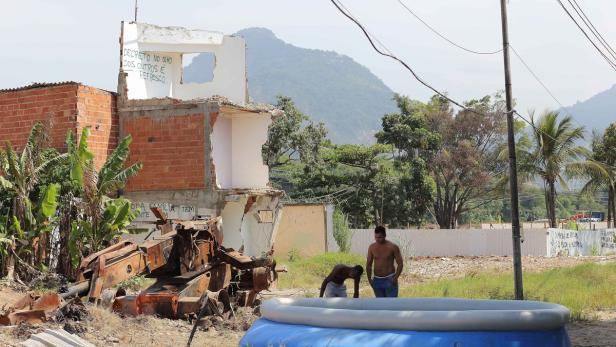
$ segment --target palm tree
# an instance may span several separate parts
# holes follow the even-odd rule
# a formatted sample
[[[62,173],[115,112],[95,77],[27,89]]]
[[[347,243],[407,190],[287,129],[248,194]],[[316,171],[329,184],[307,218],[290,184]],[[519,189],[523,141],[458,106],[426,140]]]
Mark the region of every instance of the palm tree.
[[[606,130],[603,136],[594,135],[592,145],[592,155],[586,160],[570,167],[571,175],[588,179],[580,193],[591,194],[595,194],[600,191],[607,191],[608,195],[607,210],[607,226],[609,229],[612,225],[612,220],[614,220],[616,226],[616,208],[615,204],[616,194],[616,157],[616,123],[612,123]]]
[[[572,175],[586,177],[588,180],[580,191],[581,194],[593,195],[600,191],[608,191],[607,221],[607,227],[611,228],[612,223],[611,223],[614,216],[614,202],[616,182],[616,169],[596,160],[590,159],[589,160],[578,163],[570,169],[575,170]]]
[[[584,138],[584,127],[573,127],[571,116],[566,116],[559,121],[559,113],[553,111],[544,113],[537,122],[531,114],[532,133],[531,137],[533,144],[531,151],[523,156],[527,162],[520,166],[525,168],[526,174],[533,177],[539,177],[543,180],[546,208],[550,225],[553,229],[557,226],[555,205],[556,201],[556,181],[565,189],[569,189],[564,174],[566,169],[571,167],[577,159],[581,158],[589,153],[586,149],[578,145],[577,141]]]

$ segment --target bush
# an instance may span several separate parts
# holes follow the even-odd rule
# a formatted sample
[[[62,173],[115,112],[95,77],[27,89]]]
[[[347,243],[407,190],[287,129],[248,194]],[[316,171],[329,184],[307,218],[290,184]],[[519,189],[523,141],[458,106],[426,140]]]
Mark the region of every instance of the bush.
[[[333,235],[338,245],[341,252],[348,253],[350,249],[351,243],[352,233],[349,227],[348,220],[346,216],[340,210],[336,209],[333,214]]]

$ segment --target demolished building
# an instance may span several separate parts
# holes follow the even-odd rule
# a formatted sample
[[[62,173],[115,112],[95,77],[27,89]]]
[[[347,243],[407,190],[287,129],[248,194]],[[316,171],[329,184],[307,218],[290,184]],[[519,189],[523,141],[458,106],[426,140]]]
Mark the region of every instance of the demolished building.
[[[262,256],[271,251],[281,214],[280,197],[283,193],[269,187],[268,167],[263,163],[261,148],[267,139],[267,131],[272,118],[281,112],[268,105],[255,105],[248,103],[246,68],[246,47],[244,39],[214,32],[173,27],[160,27],[143,23],[123,22],[120,43],[121,58],[117,103],[120,137],[129,134],[134,138],[129,161],[143,163],[143,168],[139,175],[130,180],[124,192],[125,196],[148,207],[173,206],[198,216],[222,216],[223,246],[241,249],[247,256]],[[212,53],[214,57],[213,81],[202,83],[183,83],[183,56],[189,53]]]
[[[272,261],[276,232],[282,216],[281,191],[272,188],[269,183],[268,167],[263,163],[261,148],[267,139],[268,128],[273,118],[282,114],[272,106],[248,103],[246,68],[246,45],[244,39],[215,32],[122,21],[120,40],[120,65],[117,94],[72,82],[40,84],[0,91],[0,126],[15,132],[0,133],[0,140],[11,140],[16,147],[23,146],[25,139],[13,134],[26,133],[35,122],[50,124],[52,145],[62,151],[67,129],[78,137],[84,127],[90,127],[89,147],[93,149],[98,168],[124,136],[132,135],[129,163],[140,162],[144,166],[137,176],[130,178],[125,188],[119,193],[141,207],[140,223],[155,221],[159,233],[143,242],[124,241],[82,259],[76,284],[62,297],[79,294],[99,301],[105,290],[130,277],[145,275],[158,279],[153,286],[137,296],[125,296],[114,292],[114,309],[130,313],[159,313],[174,318],[199,309],[203,304],[202,294],[224,290],[226,294],[241,294],[238,300],[243,305],[251,304],[257,292],[267,288],[275,277],[275,265]],[[183,78],[184,54],[207,53],[214,55],[213,79],[203,83],[185,83]]]
[[[279,199],[283,192],[270,188],[267,166],[262,161],[261,147],[267,138],[267,131],[272,118],[282,113],[270,105],[248,103],[246,68],[246,45],[244,39],[215,32],[174,27],[161,27],[144,23],[122,22],[120,40],[120,67],[117,92],[110,92],[76,82],[36,83],[23,87],[0,90],[0,142],[10,141],[17,148],[23,147],[30,129],[37,121],[47,124],[51,130],[51,145],[61,151],[66,150],[65,140],[67,131],[72,131],[77,138],[85,126],[90,128],[89,148],[94,152],[95,165],[100,168],[122,137],[130,134],[133,139],[129,161],[144,163],[141,172],[130,180],[121,194],[132,200],[142,210],[137,222],[153,222],[157,219],[149,210],[153,207],[161,208],[170,219],[189,219],[222,216],[225,246],[242,249],[250,256],[259,256],[271,250],[281,215]],[[212,80],[204,83],[183,83],[183,56],[195,53],[209,53],[215,57]]]

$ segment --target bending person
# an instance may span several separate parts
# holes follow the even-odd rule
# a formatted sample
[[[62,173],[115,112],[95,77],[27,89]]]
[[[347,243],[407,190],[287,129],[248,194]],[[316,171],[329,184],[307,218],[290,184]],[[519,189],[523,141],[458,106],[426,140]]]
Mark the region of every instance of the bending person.
[[[353,298],[359,298],[359,283],[363,272],[363,268],[360,264],[353,267],[340,264],[334,266],[334,267],[328,276],[324,280],[321,285],[319,297],[347,297],[347,290],[344,283],[346,279],[354,279],[354,289]]]

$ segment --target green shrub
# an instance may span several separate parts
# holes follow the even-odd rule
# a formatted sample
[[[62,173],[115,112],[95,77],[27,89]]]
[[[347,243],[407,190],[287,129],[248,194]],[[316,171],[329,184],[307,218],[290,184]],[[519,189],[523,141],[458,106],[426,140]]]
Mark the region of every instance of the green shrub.
[[[333,235],[338,245],[341,252],[349,252],[351,244],[352,233],[349,227],[348,222],[347,216],[343,214],[340,210],[336,209],[333,214]]]

